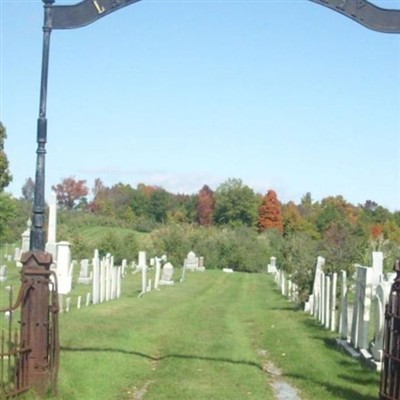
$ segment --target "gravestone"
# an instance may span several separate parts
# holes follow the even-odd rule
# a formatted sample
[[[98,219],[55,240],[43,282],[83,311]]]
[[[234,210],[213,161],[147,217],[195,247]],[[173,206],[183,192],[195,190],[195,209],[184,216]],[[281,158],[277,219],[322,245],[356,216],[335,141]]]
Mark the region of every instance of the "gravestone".
[[[192,271],[203,271],[205,270],[204,263],[204,257],[201,262],[202,263],[200,266],[200,260],[193,251],[190,251],[187,255],[187,256],[184,262],[184,269]]]
[[[384,281],[377,286],[372,302],[372,307],[374,310],[374,320],[372,321],[374,324],[374,329],[375,335],[374,340],[371,344],[371,352],[373,357],[376,362],[382,362],[383,356],[383,340],[384,330],[385,310],[385,306],[389,299],[392,282]]]
[[[138,264],[138,270],[141,271],[142,271],[142,288],[141,293],[143,293],[143,294],[147,292],[147,269],[146,256],[146,252],[144,251],[139,251]]]
[[[32,223],[30,219],[27,222],[27,227],[25,231],[21,234],[22,243],[21,248],[21,254],[25,253],[25,252],[29,251],[30,247],[30,237],[31,227]]]
[[[6,265],[2,265],[1,267],[0,265],[0,282],[5,282],[7,279],[7,267]]]
[[[125,277],[126,273],[127,265],[127,260],[125,259],[123,259],[121,265],[121,276],[124,277]]]
[[[351,344],[356,349],[368,349],[368,326],[370,318],[370,309],[372,294],[372,268],[369,267],[357,266],[356,279],[356,295],[352,319],[351,336]]]
[[[22,262],[21,264],[20,259],[23,253],[28,252],[30,249],[30,235],[32,222],[29,218],[27,222],[27,227],[25,231],[21,234],[21,239],[22,243],[21,244],[21,248],[19,254],[19,258],[15,259],[17,267],[22,267]]]
[[[348,340],[348,303],[347,280],[347,273],[345,270],[341,270],[341,285],[340,308],[339,331],[339,335],[342,340]]]
[[[167,261],[167,257],[168,256],[164,255],[160,257],[156,257],[152,260],[154,260],[154,264],[156,269],[154,285],[155,290],[156,289],[158,289],[160,280],[161,271],[162,263],[164,263]]]
[[[276,257],[270,257],[270,263],[268,265],[267,272],[270,273],[275,273],[277,272],[276,261]]]
[[[56,228],[57,214],[57,206],[56,193],[52,192],[50,199],[49,208],[48,232],[47,241],[45,248],[46,252],[48,252],[53,255],[53,260],[56,260],[57,256]]]
[[[331,296],[331,277],[329,276],[325,276],[324,289],[324,324],[325,328],[329,328],[330,320],[330,314],[331,308],[330,304]]]
[[[92,260],[93,268],[92,290],[92,298],[93,304],[98,304],[100,301],[100,264],[99,253],[97,249],[96,249],[94,253],[94,256]]]
[[[322,297],[323,297],[321,293],[321,274],[323,274],[323,267],[325,263],[325,259],[323,257],[319,256],[318,255],[314,278],[313,289],[312,293],[313,295],[313,315],[320,318],[321,316],[321,309]]]
[[[330,313],[330,327],[331,331],[335,331],[337,323],[336,322],[336,302],[337,282],[337,273],[333,273],[332,276],[331,296],[330,303],[331,308]]]
[[[59,294],[69,294],[71,290],[72,286],[72,282],[73,268],[74,264],[71,262],[71,258],[70,243],[65,241],[57,243],[57,255],[56,270],[58,285],[58,290]]]
[[[381,281],[383,276],[383,253],[381,252],[372,252],[372,280],[373,290],[376,288]]]
[[[89,260],[87,259],[82,259],[80,263],[80,271],[78,279],[78,283],[87,285],[91,284],[92,280],[92,275],[89,271]]]
[[[174,272],[174,268],[172,264],[169,262],[168,262],[163,266],[162,270],[162,274],[161,278],[159,282],[159,285],[173,285],[174,283],[174,281],[172,280]]]
[[[14,261],[19,262],[21,255],[21,249],[17,247],[14,250]],[[21,262],[20,265],[22,266]]]
[[[320,305],[321,297],[321,279],[320,275],[322,271],[322,268],[325,262],[324,258],[319,256],[317,259],[317,262],[315,270],[314,277],[312,292],[309,297],[308,301],[305,304],[304,310],[312,315],[317,318],[319,318]]]
[[[138,262],[137,269],[140,270],[145,266],[147,267],[146,258],[146,252],[144,251],[139,251],[138,256]]]

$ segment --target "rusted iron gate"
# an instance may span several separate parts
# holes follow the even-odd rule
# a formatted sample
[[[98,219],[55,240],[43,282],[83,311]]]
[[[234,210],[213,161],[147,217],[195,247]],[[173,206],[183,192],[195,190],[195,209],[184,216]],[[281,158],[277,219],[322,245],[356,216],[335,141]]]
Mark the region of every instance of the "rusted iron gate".
[[[0,318],[8,318],[5,329],[0,334],[0,399],[6,399],[13,398],[33,388],[37,393],[44,394],[48,389],[55,394],[59,364],[58,319],[58,301],[57,286],[55,274],[49,270],[50,265],[46,252],[45,259],[38,259],[30,252],[23,255],[23,267],[21,273],[21,285],[14,305],[12,287],[9,292],[8,307],[0,310]],[[51,274],[54,278],[50,279]]]
[[[393,285],[392,285],[388,303],[386,304],[383,351],[383,364],[380,389],[380,400],[400,400],[400,259],[395,262],[394,268],[396,275]]]

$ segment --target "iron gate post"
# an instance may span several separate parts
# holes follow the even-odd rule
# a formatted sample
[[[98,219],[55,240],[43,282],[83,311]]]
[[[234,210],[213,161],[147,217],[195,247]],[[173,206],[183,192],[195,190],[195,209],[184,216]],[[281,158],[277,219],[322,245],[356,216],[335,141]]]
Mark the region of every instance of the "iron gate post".
[[[383,347],[383,357],[381,378],[380,387],[380,400],[400,400],[400,260],[396,260],[394,267],[394,271],[396,272],[396,276],[392,285],[391,290],[385,312],[384,338]]]
[[[23,297],[21,308],[21,342],[24,347],[30,347],[31,350],[27,358],[27,377],[30,387],[40,395],[44,395],[51,382],[50,358],[49,333],[50,289],[49,291],[50,275],[50,266],[52,262],[52,255],[43,251],[30,251],[22,254],[21,261],[23,265],[21,275],[22,284],[26,287]]]

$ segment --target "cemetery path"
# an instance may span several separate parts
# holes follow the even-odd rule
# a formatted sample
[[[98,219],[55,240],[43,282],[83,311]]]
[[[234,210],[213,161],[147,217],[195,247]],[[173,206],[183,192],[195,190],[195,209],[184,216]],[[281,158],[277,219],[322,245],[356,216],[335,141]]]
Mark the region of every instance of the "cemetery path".
[[[306,314],[296,310],[278,291],[271,277],[261,274],[226,274],[220,271],[188,272],[185,282],[151,291],[138,298],[141,285],[141,275],[128,274],[123,283],[123,295],[120,299],[63,314],[60,320],[61,346],[61,364],[58,400],[224,400],[320,400],[376,400],[376,376],[360,370],[359,364],[333,349],[331,343],[331,333],[322,329]]]
[[[276,400],[301,400],[298,394],[298,390],[283,379],[281,370],[275,366],[269,358],[267,350],[260,350],[259,353],[264,359],[263,364],[263,371],[271,375],[272,379],[270,383],[274,390]]]
[[[250,275],[244,277],[225,275],[206,286],[199,286],[190,300],[177,304],[173,308],[163,311],[168,313],[168,319],[175,322],[170,325],[163,324],[161,338],[158,334],[159,346],[149,362],[153,371],[159,372],[178,367],[187,379],[192,375],[188,372],[194,370],[194,377],[198,382],[216,388],[216,378],[222,382],[232,380],[231,374],[240,366],[239,371],[246,369],[246,374],[253,375],[259,386],[255,391],[255,386],[247,385],[246,396],[255,395],[257,399],[300,400],[297,389],[288,383],[281,372],[272,362],[266,350],[259,351],[261,343],[258,335],[261,316],[259,306],[246,307],[249,295],[254,293],[255,285]],[[148,382],[134,393],[137,400],[159,398],[152,395],[153,387],[157,387],[157,382],[153,381],[150,386]],[[181,389],[185,390],[185,382],[180,382]],[[192,279],[201,279],[193,272]],[[225,397],[217,397],[215,393],[212,398],[219,399]],[[176,360],[181,360],[179,368]],[[177,290],[177,288],[168,288],[167,290]],[[217,375],[211,379],[210,374]],[[148,395],[143,394],[149,389]],[[179,334],[185,332],[184,336]],[[176,337],[177,332],[180,336]]]

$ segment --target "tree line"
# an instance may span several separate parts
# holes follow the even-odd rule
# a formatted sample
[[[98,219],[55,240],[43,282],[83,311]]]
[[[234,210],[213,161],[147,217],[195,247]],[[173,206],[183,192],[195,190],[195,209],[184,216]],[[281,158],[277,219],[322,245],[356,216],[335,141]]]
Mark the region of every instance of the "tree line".
[[[105,186],[99,177],[95,180],[92,190],[92,200],[88,200],[89,189],[85,180],[78,180],[73,177],[68,177],[52,187],[56,194],[58,204],[62,209],[80,211],[121,220],[127,225],[136,226],[138,230],[151,231],[157,224],[186,223],[207,227],[213,226],[234,228],[243,226],[253,228],[259,232],[274,229],[284,236],[298,232],[305,232],[315,239],[326,237],[337,238],[350,234],[364,237],[369,240],[381,238],[400,243],[400,211],[393,212],[371,200],[367,200],[364,204],[353,205],[340,195],[327,197],[319,201],[313,201],[311,193],[305,193],[298,204],[292,201],[282,203],[273,189],[268,189],[264,195],[257,193],[240,179],[230,178],[221,184],[213,192],[208,185],[204,185],[196,194],[175,194],[167,191],[161,187],[148,185],[141,183],[134,188],[128,184],[119,183],[109,187]],[[32,201],[34,184],[30,177],[22,189],[23,198],[27,201]]]
[[[98,177],[90,189],[86,181],[70,176],[63,179],[52,187],[56,194],[59,211],[60,228],[73,245],[74,256],[90,257],[89,247],[85,239],[75,228],[84,225],[125,227],[132,232],[142,232],[148,234],[146,242],[139,245],[133,235],[120,240],[110,234],[99,246],[121,258],[143,249],[159,255],[165,252],[175,263],[181,263],[188,251],[192,249],[206,258],[208,267],[215,268],[232,267],[238,270],[250,272],[265,270],[268,258],[275,255],[279,265],[292,275],[292,280],[298,284],[305,298],[311,287],[316,256],[321,255],[326,258],[325,273],[344,269],[351,273],[355,262],[370,266],[371,251],[384,251],[385,266],[388,270],[400,253],[400,211],[393,212],[371,200],[359,205],[352,204],[340,195],[326,197],[319,201],[313,200],[311,193],[305,193],[298,203],[291,201],[284,203],[279,200],[279,194],[271,188],[267,188],[264,194],[257,193],[240,179],[230,177],[213,191],[206,183],[194,194],[171,193],[161,187],[141,183],[134,187],[128,184],[118,183],[108,187]],[[6,133],[4,126],[0,122],[0,239],[1,243],[18,241],[31,214],[34,192],[34,181],[29,177],[21,189],[21,196],[17,199],[4,191],[12,178],[4,148]]]

